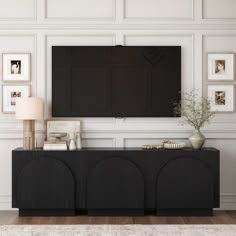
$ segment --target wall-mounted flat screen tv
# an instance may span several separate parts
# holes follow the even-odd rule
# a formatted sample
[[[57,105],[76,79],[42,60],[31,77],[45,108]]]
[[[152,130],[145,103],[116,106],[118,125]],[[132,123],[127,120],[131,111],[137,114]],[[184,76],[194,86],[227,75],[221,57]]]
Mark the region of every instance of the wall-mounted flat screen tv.
[[[181,82],[181,46],[52,46],[52,116],[55,117],[173,117],[173,101],[180,100]]]

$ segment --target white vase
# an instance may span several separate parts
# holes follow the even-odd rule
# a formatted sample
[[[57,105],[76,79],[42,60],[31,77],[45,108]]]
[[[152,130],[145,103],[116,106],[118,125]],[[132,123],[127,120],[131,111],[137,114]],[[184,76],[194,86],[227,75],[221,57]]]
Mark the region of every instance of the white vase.
[[[192,148],[196,150],[201,149],[201,148],[203,145],[205,141],[205,136],[199,131],[201,130],[195,129],[192,136],[189,137],[189,140],[192,146]]]
[[[76,147],[75,140],[71,139],[69,143],[69,150],[76,150]]]

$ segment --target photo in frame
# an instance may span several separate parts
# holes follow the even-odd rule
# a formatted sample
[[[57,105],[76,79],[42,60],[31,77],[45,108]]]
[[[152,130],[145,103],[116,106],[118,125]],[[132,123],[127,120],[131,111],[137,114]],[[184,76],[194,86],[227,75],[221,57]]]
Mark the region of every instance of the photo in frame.
[[[2,98],[2,112],[5,113],[14,113],[15,111],[16,98],[25,97],[29,97],[30,95],[30,86],[28,85],[3,85]]]
[[[15,54],[10,54],[4,53],[3,56],[3,81],[14,82],[26,81],[30,81],[30,55],[29,53]]]
[[[234,112],[234,98],[235,94],[234,89],[234,85],[208,85],[208,97],[211,103],[211,110],[217,112]]]
[[[208,80],[211,81],[233,81],[234,79],[234,53],[226,53],[224,54],[208,54]]]

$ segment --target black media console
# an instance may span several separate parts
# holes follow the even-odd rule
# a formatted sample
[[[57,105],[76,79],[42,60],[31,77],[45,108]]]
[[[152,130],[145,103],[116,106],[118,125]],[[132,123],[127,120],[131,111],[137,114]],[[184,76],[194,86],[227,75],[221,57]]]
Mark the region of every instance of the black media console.
[[[211,215],[213,208],[219,207],[219,151],[213,148],[207,148],[197,151],[191,149],[175,150],[145,150],[133,148],[125,149],[89,148],[78,151],[44,151],[40,149],[29,151],[18,149],[12,151],[12,208],[19,208],[19,214],[23,216],[32,215],[74,215],[78,214],[99,215],[141,215],[145,214],[170,215]]]

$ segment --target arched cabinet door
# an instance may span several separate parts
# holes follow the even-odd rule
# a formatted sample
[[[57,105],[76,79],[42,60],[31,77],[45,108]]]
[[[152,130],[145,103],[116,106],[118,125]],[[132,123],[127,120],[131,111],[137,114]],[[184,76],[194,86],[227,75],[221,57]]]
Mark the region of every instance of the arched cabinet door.
[[[208,209],[213,208],[214,200],[214,188],[213,175],[211,171],[206,164],[202,161],[196,158],[189,156],[191,157],[180,157],[170,161],[162,168],[158,174],[157,179],[157,189],[156,193],[157,201],[157,209],[187,209],[191,208],[198,209]]]
[[[46,157],[41,157],[31,161],[22,169],[17,179],[17,207],[24,209],[73,209],[75,206],[75,184],[74,179],[71,172],[67,166],[62,162],[58,160],[45,156]]]
[[[130,161],[123,158],[115,157],[111,157],[111,158],[100,161],[90,172],[87,183],[87,208],[91,210],[92,209],[144,209],[144,179],[142,174],[135,164]]]

